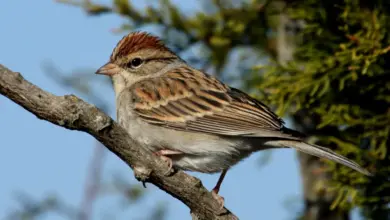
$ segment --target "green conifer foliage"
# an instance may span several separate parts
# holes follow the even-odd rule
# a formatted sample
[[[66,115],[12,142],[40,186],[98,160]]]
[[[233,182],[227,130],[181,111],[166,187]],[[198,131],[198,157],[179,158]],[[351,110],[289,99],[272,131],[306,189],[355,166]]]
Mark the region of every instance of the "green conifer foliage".
[[[367,219],[389,219],[390,186],[389,182],[390,170],[389,138],[390,132],[390,43],[390,6],[386,1],[320,1],[310,0],[308,1],[295,1],[287,7],[288,15],[294,19],[305,21],[304,27],[298,37],[299,45],[296,49],[295,60],[285,65],[276,64],[263,70],[265,74],[261,77],[254,77],[251,85],[267,93],[263,93],[262,98],[267,98],[268,102],[277,108],[279,114],[300,115],[299,123],[305,120],[313,120],[316,127],[315,135],[323,145],[332,146],[340,153],[363,164],[377,175],[373,178],[367,178],[346,168],[327,161],[329,170],[332,174],[332,190],[337,190],[338,194],[332,206],[340,206],[347,209],[352,205],[358,205],[362,206]]]

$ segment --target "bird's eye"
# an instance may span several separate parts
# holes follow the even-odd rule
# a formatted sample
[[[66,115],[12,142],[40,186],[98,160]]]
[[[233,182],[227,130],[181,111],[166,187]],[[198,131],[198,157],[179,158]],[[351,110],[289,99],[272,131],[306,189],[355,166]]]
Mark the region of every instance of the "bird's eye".
[[[142,63],[143,62],[141,58],[135,58],[131,60],[130,65],[132,68],[136,68],[140,66]]]

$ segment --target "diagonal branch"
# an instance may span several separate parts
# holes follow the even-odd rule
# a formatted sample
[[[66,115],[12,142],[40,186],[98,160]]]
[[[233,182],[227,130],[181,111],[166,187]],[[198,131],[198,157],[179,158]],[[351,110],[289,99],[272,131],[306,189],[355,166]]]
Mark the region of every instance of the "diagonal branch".
[[[78,130],[88,133],[107,147],[112,152],[120,158],[134,170],[135,175],[138,180],[151,183],[178,199],[188,206],[194,219],[210,220],[215,219],[221,220],[234,219],[238,218],[226,209],[219,211],[219,205],[213,198],[211,194],[202,184],[200,180],[181,171],[179,171],[169,176],[164,175],[167,168],[165,164],[158,158],[149,153],[141,147],[138,143],[131,139],[125,130],[121,127],[111,118],[94,106],[85,102],[74,95],[57,96],[45,91],[25,80],[20,73],[14,72],[8,69],[0,64],[0,93],[35,115],[40,119],[45,120],[62,127],[72,130]]]

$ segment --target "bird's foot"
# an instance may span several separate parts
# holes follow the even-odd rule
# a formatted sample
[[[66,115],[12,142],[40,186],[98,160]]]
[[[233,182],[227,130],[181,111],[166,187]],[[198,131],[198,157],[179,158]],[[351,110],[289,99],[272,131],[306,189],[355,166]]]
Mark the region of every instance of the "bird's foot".
[[[223,210],[224,206],[224,203],[225,201],[223,197],[219,195],[217,190],[213,189],[211,192],[214,199],[217,200],[217,201],[220,206],[218,212],[219,210],[219,212]]]
[[[173,162],[171,158],[167,156],[171,155],[175,155],[182,154],[182,152],[170,150],[161,150],[153,153],[155,154],[155,155],[160,157],[168,166],[168,170],[163,174],[166,176],[167,176],[171,175],[174,171],[172,167],[173,167]]]
[[[164,162],[168,165],[168,169],[167,170],[164,174],[166,176],[168,176],[175,171],[173,169],[172,166],[173,168],[173,163],[171,158],[167,157],[168,156],[161,155],[160,158],[164,160]]]

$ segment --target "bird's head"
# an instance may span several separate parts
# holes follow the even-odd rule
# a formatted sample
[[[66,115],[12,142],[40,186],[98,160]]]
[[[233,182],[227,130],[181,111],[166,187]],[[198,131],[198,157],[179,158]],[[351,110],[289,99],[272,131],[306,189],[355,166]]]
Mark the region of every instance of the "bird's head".
[[[158,73],[166,67],[172,64],[184,62],[174,53],[167,47],[164,44],[159,38],[143,32],[135,32],[129,34],[121,39],[116,46],[113,51],[108,62],[96,71],[96,74],[101,74],[110,76],[113,79],[114,87],[116,83],[127,84],[132,84],[144,78]],[[126,87],[126,85],[121,85],[121,87]]]

